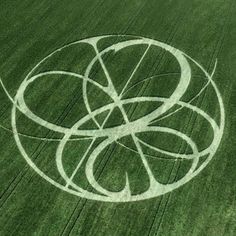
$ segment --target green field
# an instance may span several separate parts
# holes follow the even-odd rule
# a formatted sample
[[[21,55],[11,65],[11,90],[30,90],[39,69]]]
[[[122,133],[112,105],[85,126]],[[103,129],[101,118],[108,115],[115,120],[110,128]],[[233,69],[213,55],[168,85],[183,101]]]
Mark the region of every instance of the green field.
[[[17,235],[44,235],[159,236],[236,236],[236,160],[235,155],[236,119],[236,65],[236,2],[232,0],[131,0],[121,1],[111,0],[33,1],[25,0],[11,1],[1,0],[0,8],[0,168],[0,236]]]

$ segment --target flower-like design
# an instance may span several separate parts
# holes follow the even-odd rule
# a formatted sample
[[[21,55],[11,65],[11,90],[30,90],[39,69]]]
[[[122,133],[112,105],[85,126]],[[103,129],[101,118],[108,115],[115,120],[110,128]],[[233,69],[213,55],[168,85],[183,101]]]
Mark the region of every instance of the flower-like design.
[[[109,35],[90,38],[77,41],[60,48],[49,55],[36,65],[20,85],[14,98],[11,98],[4,86],[5,90],[13,104],[12,113],[12,127],[16,143],[21,153],[31,167],[40,175],[49,182],[59,188],[72,194],[89,199],[114,202],[122,202],[142,200],[158,196],[171,191],[186,183],[200,172],[209,162],[217,150],[223,134],[224,124],[224,108],[221,95],[215,83],[212,79],[214,73],[210,74],[197,62],[183,52],[173,47],[161,42],[155,40],[142,37],[132,37],[127,40],[116,42],[102,50],[98,50],[98,43],[104,39],[114,38],[118,36]],[[26,103],[24,95],[29,85],[35,83],[42,78],[51,75],[60,75],[74,77],[82,82],[82,88],[83,100],[88,113],[80,119],[71,127],[66,127],[52,123],[42,118],[33,112]],[[146,171],[149,181],[149,188],[143,192],[137,194],[133,194],[129,182],[129,175],[126,173],[126,180],[124,188],[119,191],[112,191],[101,186],[94,175],[95,169],[95,163],[99,155],[108,147],[114,143],[127,136],[131,137],[135,148],[133,151],[138,154]],[[125,98],[125,93],[129,90],[129,86],[135,74],[151,47],[155,47],[160,48],[169,53],[178,63],[180,70],[178,82],[176,87],[169,97],[151,96],[137,96]],[[45,127],[49,130],[63,134],[63,137],[58,141],[58,145],[56,153],[56,167],[66,183],[61,184],[41,171],[28,155],[21,141],[17,126],[16,111],[18,110],[38,125]],[[180,111],[182,109],[186,109],[196,114],[206,121],[213,133],[213,137],[211,143],[201,151],[191,137],[183,132],[176,129],[161,125],[158,120],[167,119]],[[64,49],[71,48],[82,44],[86,44],[93,48],[96,54],[87,66],[84,75],[68,71],[58,70],[52,70],[35,74],[37,68],[58,53],[62,53]],[[104,60],[104,56],[112,51],[115,53],[136,46],[144,46],[145,50],[127,81],[121,91],[117,91],[109,71]],[[180,179],[171,183],[163,184],[155,176],[147,160],[146,155],[143,149],[145,147],[155,152],[171,157],[174,160],[191,160],[191,166],[186,174]],[[177,137],[187,143],[191,150],[189,154],[173,152],[153,145],[140,138],[138,134],[151,132],[161,134],[166,134]],[[65,170],[63,163],[63,155],[65,147],[70,140],[77,140],[81,137],[90,140],[90,143],[70,175]],[[218,122],[203,110],[192,103],[209,85],[213,90],[217,99],[220,118]],[[182,100],[188,89],[193,76],[192,75],[191,63],[195,65],[204,75],[206,83],[197,94],[187,102]],[[126,105],[143,103],[144,102],[160,103],[158,107],[150,112],[132,121],[124,107]],[[94,86],[108,96],[112,102],[103,106],[93,109],[90,103],[91,96],[88,92],[88,86]],[[83,164],[86,177],[93,191],[82,188],[79,184],[74,181],[74,177]],[[119,109],[125,123],[111,127],[106,127],[107,122],[114,109]],[[106,80],[106,86],[91,78],[91,71],[98,62],[104,73]],[[97,127],[92,129],[82,127],[85,123],[93,120]],[[97,117],[106,111],[106,115],[102,122],[98,122]],[[100,137],[103,140],[97,145],[93,146]],[[202,156],[206,158],[200,163]],[[131,149],[129,146],[123,146],[126,148]],[[179,108],[173,110],[176,105]]]

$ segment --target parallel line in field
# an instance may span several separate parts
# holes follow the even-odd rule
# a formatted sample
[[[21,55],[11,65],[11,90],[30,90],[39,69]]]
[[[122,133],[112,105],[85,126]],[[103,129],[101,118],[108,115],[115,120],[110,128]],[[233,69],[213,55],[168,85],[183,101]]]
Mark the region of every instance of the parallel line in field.
[[[80,207],[79,212],[76,216],[76,217],[73,222],[71,226],[67,235],[69,235],[72,231],[76,223],[85,207],[87,202],[88,202],[88,199],[79,198],[79,199],[75,208],[73,211],[73,212],[70,217],[70,219],[73,219],[73,215],[76,211],[78,207],[80,202],[83,201],[84,201]],[[100,167],[103,161],[101,160],[98,167],[95,171],[95,174],[97,171],[98,175],[98,177],[97,178],[98,180],[103,173],[103,171],[110,158],[110,157],[114,151],[116,147],[115,144],[110,153],[106,158],[105,164],[104,165]],[[60,234],[60,236],[64,235],[65,234],[67,230],[66,228],[69,226],[70,222],[69,220],[66,225],[63,229],[63,230]],[[99,172],[99,168],[103,168],[100,170]],[[108,151],[107,151],[104,156],[105,156]],[[89,187],[89,184],[86,186]],[[92,189],[91,187],[90,189]]]
[[[164,56],[166,55],[166,52],[163,52],[161,55],[160,61],[159,59],[156,64],[155,62],[153,66],[152,67],[152,68],[148,74],[147,78],[153,71],[159,70],[158,69],[161,65],[161,63],[163,63]],[[176,22],[173,28],[170,32],[170,34],[167,39],[167,43],[172,41],[178,29],[179,24],[179,20],[174,21]],[[143,94],[148,87],[149,83],[150,85],[150,80],[149,82],[148,80],[146,84],[144,83],[140,90],[137,94],[137,96],[139,96]],[[137,105],[135,105],[131,114],[131,118],[132,117],[134,113],[137,108]],[[159,208],[159,204],[158,206],[156,215],[157,213],[158,215]],[[178,16],[177,19],[179,18]],[[162,196],[161,197],[162,199]]]
[[[152,68],[149,73],[150,75],[153,71],[157,70],[157,68],[161,65],[162,61],[163,57],[164,59],[165,53],[162,53],[161,59],[156,63],[155,62],[153,66],[152,67]],[[171,33],[168,38],[167,41],[168,42],[173,40],[171,39],[173,39],[176,32],[177,32],[178,26],[178,20],[177,20],[175,25],[174,26],[174,30],[170,31]],[[143,94],[145,90],[148,86],[148,85],[150,82],[151,81],[147,81],[147,85],[145,87],[145,84],[143,85],[138,93],[138,95],[139,97],[139,94]],[[137,107],[137,106],[136,104],[131,114],[131,116],[134,114],[135,110]],[[141,91],[144,90],[143,92]]]
[[[11,47],[7,55],[6,54],[4,59],[3,57],[3,62],[0,66],[4,67],[4,65],[8,63],[7,59],[10,60],[12,55],[13,56],[14,56],[14,52],[17,52],[17,49],[19,49],[18,45],[21,45],[21,50],[23,44],[25,49],[26,47],[27,49],[31,46],[32,46],[34,41],[29,41],[26,39],[29,39],[32,34],[32,32],[31,31],[25,32],[21,32],[21,34],[19,34],[18,33],[18,37],[14,37],[15,35],[15,30],[14,32],[13,30],[12,35],[7,35],[7,37],[12,39],[14,43],[14,38],[16,41],[14,44],[14,46],[11,45]],[[34,17],[33,18],[30,22],[27,22],[27,28],[37,28],[37,27],[39,23],[38,18]],[[50,14],[51,9],[54,8],[58,4],[56,3],[50,7],[43,13],[42,18]],[[38,2],[35,2],[38,7],[38,4],[42,4],[42,1]],[[9,43],[5,45],[8,46],[6,45],[11,44]],[[19,35],[20,36],[22,36],[20,39]],[[26,53],[27,54],[26,57],[29,55]],[[14,79],[13,82],[15,83]],[[28,43],[25,43],[26,42]],[[29,43],[30,42],[30,45]],[[27,45],[29,46],[26,46]],[[7,74],[8,76],[8,73]]]
[[[77,221],[79,217],[77,217],[76,221]],[[173,27],[175,28],[177,24]],[[155,65],[155,63],[153,67],[154,69]],[[163,54],[162,59],[164,56]],[[87,200],[85,203],[86,205]],[[158,65],[160,63],[159,61]],[[72,231],[71,229],[70,233]],[[172,31],[171,30],[171,32],[172,32]],[[104,167],[105,167],[105,166],[104,165]],[[76,223],[76,222],[75,221],[75,223]],[[74,223],[74,225],[75,225],[75,224]]]
[[[131,18],[131,19],[127,25],[126,29],[123,31],[126,32],[133,23],[138,16],[145,5],[147,1],[144,2],[144,3],[137,12],[135,16]],[[87,200],[86,199],[82,207],[80,212],[74,222],[68,234],[69,235],[72,231],[76,223],[79,218],[80,215],[86,204]],[[101,176],[102,172],[104,169],[108,161],[109,160],[112,153],[107,157],[107,160],[104,165],[100,174],[99,173],[99,177]],[[65,228],[62,233],[59,235],[63,235],[65,231]],[[105,60],[109,57],[107,55],[104,60]],[[114,151],[115,147],[114,147],[112,152]],[[70,222],[67,222],[67,226],[69,223]],[[78,203],[80,201],[79,199]]]
[[[25,168],[19,173],[15,179],[19,179],[15,184],[15,185],[12,190],[6,198],[2,203],[0,206],[0,209],[8,199],[11,196],[15,189],[21,181],[26,174],[29,169],[31,169],[27,166],[29,165],[25,165]],[[66,112],[67,108],[72,106],[73,108],[73,106],[77,100],[76,98],[76,100],[73,104],[69,103],[65,109],[57,120],[57,123],[62,117],[62,122],[65,119],[70,110],[70,108],[68,112]],[[35,158],[35,161],[39,155],[46,145],[45,143],[41,148],[39,152]],[[34,155],[39,148],[43,142],[41,142],[35,150],[31,156]],[[139,10],[136,15],[131,19],[130,24],[134,23],[133,22],[133,19],[138,16],[139,12]],[[52,132],[50,131],[48,131],[46,135],[46,138],[49,137]],[[63,118],[63,114],[65,111],[66,113]],[[129,23],[126,29],[126,31],[129,27]],[[97,73],[96,71],[95,73]],[[144,4],[143,5],[144,7]],[[140,9],[141,11],[141,8]]]
[[[157,209],[156,214],[153,219],[153,221],[150,228],[149,227],[149,232],[148,234],[149,236],[155,223],[156,218],[159,213],[159,211],[160,211],[163,200],[164,199],[166,198],[165,194],[164,196],[160,196],[161,199],[159,204],[158,205]],[[187,131],[187,130],[190,125],[191,120],[193,115],[193,112],[191,112],[189,116],[188,124],[184,127],[184,132]],[[175,168],[176,163],[175,161],[172,167],[169,175],[167,183],[168,181],[169,183],[171,179],[171,175],[173,174],[174,167]],[[178,153],[180,153],[181,150],[184,146],[184,142],[182,141],[181,140],[179,151]],[[171,192],[170,194],[167,195],[170,196]],[[161,217],[162,219],[162,214]]]
[[[217,58],[217,56],[221,50],[223,46],[223,43],[225,38],[226,32],[230,29],[226,30],[226,26],[228,26],[228,22],[230,18],[229,15],[231,14],[228,14],[228,16],[225,21],[222,32],[224,33],[220,34],[219,39],[216,46],[216,50],[212,54],[210,62],[208,66],[208,71],[214,64],[214,58]],[[167,207],[172,195],[174,194],[170,193],[167,197],[167,199],[165,203],[164,208],[161,215],[160,221],[157,228],[155,235],[157,235],[160,229],[161,224],[163,221],[164,215]],[[198,98],[197,106],[200,107],[201,107],[206,98],[205,99],[208,90],[209,86],[208,86],[203,93],[203,96],[201,100]],[[193,133],[195,125],[195,122],[197,118],[197,115],[195,114],[194,122],[193,123],[190,132],[190,137],[192,133]],[[181,163],[177,163],[177,167],[176,174],[174,180],[174,182],[177,178],[178,172],[181,166]],[[229,9],[229,13],[231,8],[231,6]],[[194,112],[192,112],[192,113],[194,117]],[[187,148],[188,147],[186,147],[185,152]]]
[[[7,197],[6,201],[8,199],[16,187],[20,182],[21,180],[29,169],[28,165],[26,164],[23,168],[25,169],[23,170],[24,172],[22,176],[22,171],[18,174],[16,178],[13,179],[21,178],[20,179],[18,182],[17,181],[14,187],[10,193],[11,194]],[[56,121],[57,123],[62,117],[62,121],[59,123],[63,123],[62,122],[66,117],[70,111],[70,107],[69,110],[64,117],[63,119],[63,113],[67,111],[65,110],[68,110],[68,107],[71,106],[71,103],[68,103],[64,110],[63,110],[61,114]],[[43,145],[43,140],[37,147],[33,153],[30,155],[33,156],[39,148],[42,143]],[[47,132],[45,138],[46,138],[50,137],[51,136],[49,135],[54,133],[50,130],[48,131]],[[43,149],[46,145],[47,144],[44,144],[35,158],[35,161]],[[0,204],[0,210],[3,205],[5,201],[4,202]],[[78,94],[75,91],[74,95]],[[50,95],[52,95],[51,93]],[[101,3],[100,4],[101,6]],[[97,5],[96,6],[97,8]],[[59,86],[59,83],[58,84]],[[4,193],[3,194],[4,196]]]
[[[76,224],[77,219],[80,215],[84,207],[86,202],[87,202],[87,199],[79,198],[75,207],[67,222],[62,231],[59,235],[63,235],[66,231],[69,226],[70,222],[73,218],[76,213],[76,218],[72,224],[72,226],[71,226],[69,231],[71,231],[74,226],[75,222]],[[78,209],[79,204],[82,200],[83,201],[85,202],[81,204],[83,204],[81,209],[79,209],[79,213],[77,215],[76,212]],[[102,159],[99,163],[98,167],[95,171],[95,175],[99,170],[100,166],[103,160]],[[110,148],[108,148],[105,153],[104,156],[106,156]],[[115,148],[114,146],[113,149],[111,150],[111,154]],[[98,177],[102,174],[102,172],[101,170]],[[108,160],[110,155],[107,157],[106,157]],[[88,183],[86,187],[89,187],[89,185]],[[108,161],[107,159],[106,163]]]
[[[15,185],[6,200],[9,198],[12,193],[26,173],[30,168],[29,167],[26,162],[23,168],[23,170],[19,172],[19,173],[15,179],[18,180],[16,179],[20,178],[15,184]],[[31,155],[32,158],[35,154],[36,154],[36,157],[34,159],[35,161],[40,154],[43,149],[47,144],[42,141],[37,145],[37,146]],[[57,119],[56,122],[63,121],[68,113],[68,112],[63,116],[63,115],[65,111],[66,113],[66,108],[60,115]],[[48,130],[45,137],[48,138],[52,137],[52,136],[54,133],[50,130]],[[0,210],[4,203],[4,202],[0,204]],[[37,154],[36,153],[38,151],[40,151]],[[50,94],[53,95],[53,94],[54,93]],[[67,108],[69,106],[65,107]]]

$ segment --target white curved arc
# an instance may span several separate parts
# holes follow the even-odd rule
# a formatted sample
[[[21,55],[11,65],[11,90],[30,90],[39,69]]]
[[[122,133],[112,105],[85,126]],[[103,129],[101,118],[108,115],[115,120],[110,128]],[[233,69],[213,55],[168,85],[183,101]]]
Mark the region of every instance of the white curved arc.
[[[139,138],[139,142],[145,146],[158,152],[162,154],[170,156],[177,159],[186,159],[190,160],[196,157],[196,154],[188,154],[174,153],[161,149],[149,144],[148,143],[143,141],[140,139]]]
[[[62,138],[52,138],[42,137],[30,135],[24,133],[18,132],[18,134],[19,136],[35,140],[45,141],[52,142],[60,142]],[[79,138],[73,138],[69,139],[70,142],[75,141],[91,140],[93,138],[89,137],[83,137]],[[2,125],[0,125],[0,128],[13,134],[15,132],[11,131],[13,130]]]
[[[22,84],[17,92],[16,97],[16,99],[18,103],[17,108],[25,115],[30,119],[40,125],[43,126],[48,129],[52,130],[56,132],[63,133],[63,134],[71,130],[68,128],[56,125],[43,119],[36,115],[30,110],[25,102],[24,97],[24,93],[29,84],[33,82],[37,79],[47,75],[67,75],[76,77],[80,79],[83,79],[84,77],[78,74],[66,72],[64,71],[53,71],[49,72],[45,72],[32,77],[23,83]],[[75,133],[76,135],[80,135],[89,136],[87,131],[76,131]],[[104,88],[94,81],[90,79],[88,79],[88,81],[103,90],[103,89]],[[96,115],[96,112],[93,112],[94,116]],[[87,117],[86,121],[89,120],[89,117]],[[103,91],[106,92],[108,91]]]
[[[208,82],[204,85],[202,89],[191,99],[186,103],[191,103],[197,99],[205,90],[209,85],[210,84],[210,80],[208,80]],[[155,122],[160,121],[169,117],[181,110],[184,107],[181,107],[179,108],[174,111],[169,113],[164,116],[154,120],[151,122],[149,123],[151,124]],[[215,72],[217,65],[217,60],[216,60],[213,70],[210,76],[211,78],[212,79],[215,73]],[[208,77],[206,78],[208,79]]]

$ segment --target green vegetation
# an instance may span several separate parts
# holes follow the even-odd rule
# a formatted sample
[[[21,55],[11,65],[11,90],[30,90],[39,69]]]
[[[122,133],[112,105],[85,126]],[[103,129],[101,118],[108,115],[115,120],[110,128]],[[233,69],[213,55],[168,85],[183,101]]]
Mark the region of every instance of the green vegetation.
[[[2,88],[0,90],[0,236],[17,235],[45,235],[158,236],[232,236],[236,234],[236,195],[235,120],[236,29],[235,0],[182,0],[178,1],[166,0],[86,0],[59,1],[53,0],[31,1],[27,0],[17,1],[1,0],[0,5],[0,78],[12,98],[29,72],[45,57],[59,48],[72,42],[101,35],[129,35],[104,38],[97,45],[99,52],[114,44],[143,37],[163,42],[184,52],[202,65],[211,75],[217,58],[218,63],[213,78],[223,98],[226,116],[223,137],[216,153],[205,169],[187,183],[168,193],[145,200],[122,203],[96,201],[73,195],[52,185],[32,169],[23,157],[17,146],[12,130],[11,121],[13,105]],[[47,74],[27,87],[24,98],[31,111],[43,119],[60,127],[70,128],[79,120],[88,115],[83,92],[83,79],[61,74]],[[94,176],[103,188],[115,192],[121,191],[125,186],[127,175],[132,195],[140,194],[148,190],[150,180],[130,134],[117,140],[100,152],[94,164]],[[163,49],[151,45],[124,93],[122,100],[137,97],[160,97],[169,98],[179,83],[180,71],[179,64],[172,55]],[[58,171],[56,163],[56,155],[59,141],[64,137],[63,133],[53,131],[36,123],[17,110],[16,114],[17,126],[21,141],[30,159],[47,176],[64,186],[67,184]],[[94,48],[87,44],[79,44],[62,50],[47,59],[33,72],[32,76],[49,71],[67,71],[84,75],[87,67],[96,54]],[[136,45],[119,51],[110,51],[101,57],[119,95],[147,49],[147,45]],[[193,138],[197,146],[201,150],[209,146],[214,134],[208,123],[191,110],[183,108],[166,119],[154,122],[153,125],[172,128],[180,131]],[[192,165],[192,160],[171,157],[157,152],[143,145],[142,150],[155,177],[160,183],[170,184],[184,177]],[[192,151],[188,144],[178,137],[169,134],[150,132],[141,132],[136,136],[151,145],[162,148],[168,151],[183,154],[191,154]],[[62,163],[66,173],[71,176],[83,155],[91,144],[91,140],[72,134],[71,139],[81,138],[83,140],[67,142],[63,151]],[[220,116],[214,89],[209,86],[191,103],[208,113],[219,124]],[[131,122],[152,112],[163,104],[161,102],[146,101],[138,103],[126,104],[123,108]],[[181,100],[187,102],[196,95],[207,82],[204,73],[189,59],[192,72],[188,90]],[[113,101],[106,93],[89,82],[87,89],[89,103],[92,111],[109,104]],[[72,180],[80,187],[98,195],[97,190],[92,187],[85,174],[89,154]],[[106,75],[98,59],[91,69],[89,77],[103,86],[107,85]],[[104,124],[104,128],[111,128],[125,124],[125,118],[117,106]],[[77,129],[79,130],[98,129],[92,118]],[[106,110],[96,116],[96,120],[101,126],[109,111]],[[104,141],[108,137],[100,137],[95,140],[90,153]],[[177,103],[165,115],[181,108]],[[200,166],[207,157],[202,157],[198,164]]]

